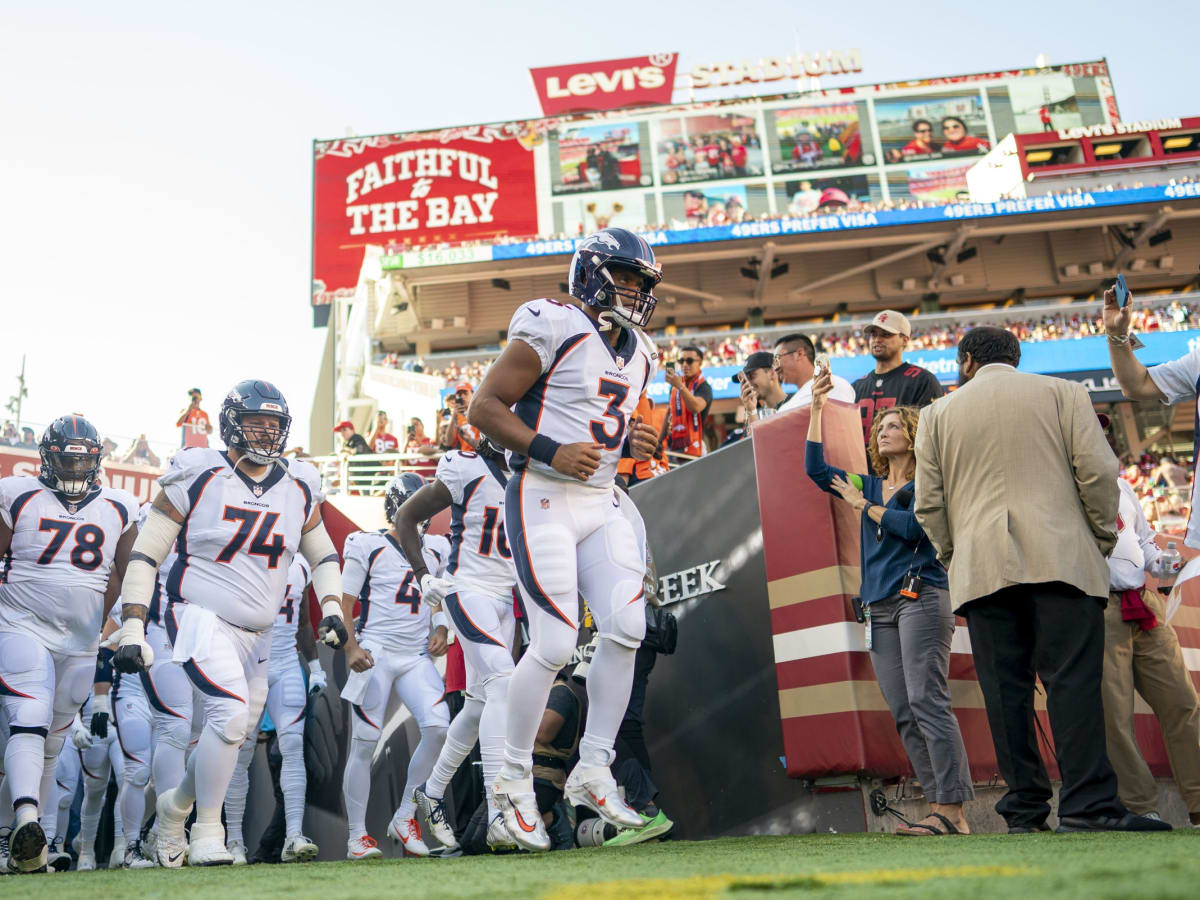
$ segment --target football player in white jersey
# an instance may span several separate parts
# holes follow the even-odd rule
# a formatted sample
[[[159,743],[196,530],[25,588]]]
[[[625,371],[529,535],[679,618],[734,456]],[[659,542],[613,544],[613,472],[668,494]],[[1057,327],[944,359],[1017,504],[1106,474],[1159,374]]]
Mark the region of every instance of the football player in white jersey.
[[[333,646],[341,646],[346,635],[340,607],[341,583],[338,556],[322,522],[319,505],[322,498],[319,474],[309,462],[281,459],[291,421],[283,395],[267,381],[241,381],[225,396],[219,416],[220,432],[227,449],[189,448],[176,453],[132,552],[123,597],[123,621],[115,664],[121,672],[138,671],[154,661],[144,628],[159,566],[174,544],[178,553],[166,589],[186,601],[172,649],[175,662],[181,665],[197,691],[205,724],[179,785],[158,784],[156,853],[161,866],[177,868],[186,860],[192,866],[231,865],[220,814],[241,743],[261,713],[266,698],[270,629],[278,610],[292,558],[298,550],[310,561],[323,612],[321,636]],[[194,804],[197,814],[188,843],[183,826]]]
[[[284,798],[286,836],[280,859],[286,863],[311,861],[317,857],[320,848],[302,833],[307,782],[304,755],[304,733],[308,696],[320,691],[326,685],[326,677],[318,659],[311,629],[306,592],[310,582],[309,567],[302,556],[295,556],[291,564],[285,596],[272,627],[266,710],[275,726],[282,758],[280,785]],[[242,827],[249,784],[248,770],[257,745],[260,722],[256,722],[244,741],[225,802],[225,816],[228,833],[227,845],[236,865],[246,864],[247,856]],[[305,657],[310,672],[307,690],[297,651]]]
[[[478,739],[480,744],[484,783],[490,786],[498,776],[504,756],[508,682],[514,667],[511,651],[515,628],[512,593],[517,580],[504,528],[505,493],[510,473],[502,450],[484,436],[476,451],[449,451],[440,459],[434,479],[403,504],[395,521],[401,546],[411,559],[420,547],[419,525],[447,508],[451,510],[450,559],[442,578],[414,565],[425,602],[444,605],[463,650],[466,672],[466,703],[451,723],[446,741],[427,781],[415,792],[418,805],[434,836],[450,851],[458,847],[443,801],[446,788]],[[487,793],[489,842],[496,846],[512,846],[490,789]]]
[[[112,669],[97,668],[93,693],[84,704],[71,732],[71,740],[79,752],[84,786],[84,795],[80,813],[79,852],[77,867],[80,871],[96,870],[97,864],[94,847],[111,776],[120,787],[124,780],[124,760],[111,719]],[[123,824],[119,802],[114,809],[114,841],[109,868],[120,867],[124,855]]]
[[[599,642],[587,682],[589,706],[579,763],[565,784],[568,802],[587,806],[616,827],[637,827],[642,819],[622,800],[610,770],[615,738],[629,699],[636,650],[644,636],[643,557],[639,552],[633,526],[621,512],[614,485],[615,470],[622,453],[647,460],[658,440],[653,428],[636,417],[637,402],[656,372],[658,352],[641,330],[650,320],[656,301],[651,292],[662,276],[650,246],[639,236],[621,228],[607,228],[581,240],[572,261],[568,281],[578,306],[541,298],[522,305],[512,318],[504,351],[486,375],[469,409],[470,423],[513,452],[514,475],[508,483],[506,527],[529,620],[531,644],[510,678],[505,762],[493,790],[511,836],[525,849],[546,850],[551,845],[537,809],[532,780],[532,748],[553,680],[576,648],[581,593],[598,623]]]
[[[347,662],[352,671],[340,696],[353,705],[352,738],[342,784],[349,826],[348,859],[365,859],[382,855],[375,842],[366,832],[365,819],[370,783],[372,757],[379,740],[389,699],[393,692],[413,716],[420,730],[420,739],[409,760],[407,785],[388,829],[388,835],[401,842],[407,854],[428,856],[416,818],[414,791],[428,776],[445,740],[449,719],[445,704],[440,702],[445,685],[431,658],[446,653],[448,631],[444,612],[432,613],[422,599],[417,567],[441,575],[450,555],[449,541],[439,536],[425,536],[415,561],[401,547],[394,525],[397,511],[407,498],[425,485],[422,476],[408,472],[395,477],[385,491],[385,513],[393,528],[380,532],[357,532],[347,537],[343,551],[343,614],[349,618],[357,601],[362,605],[356,634],[346,646]]]
[[[99,485],[101,443],[95,428],[81,416],[63,416],[48,426],[40,442],[41,468],[38,478],[13,476],[0,479],[0,671],[0,696],[9,720],[10,736],[5,753],[5,770],[15,812],[8,867],[19,872],[37,871],[47,863],[46,835],[38,821],[39,809],[52,802],[56,763],[73,717],[90,692],[102,622],[118,594],[137,531],[137,501],[127,492]]]

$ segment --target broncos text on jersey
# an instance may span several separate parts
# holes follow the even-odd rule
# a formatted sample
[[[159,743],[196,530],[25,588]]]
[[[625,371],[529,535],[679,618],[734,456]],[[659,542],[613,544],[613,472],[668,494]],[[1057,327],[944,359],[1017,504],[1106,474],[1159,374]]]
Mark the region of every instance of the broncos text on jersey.
[[[389,532],[356,532],[347,537],[344,546],[343,590],[347,594],[358,596],[361,606],[358,624],[359,643],[371,642],[387,649],[409,654],[424,653],[430,634],[431,609],[422,602],[420,588],[409,562],[399,544]],[[424,558],[427,569],[437,577],[444,572],[450,552],[448,539],[436,534],[423,537]]]
[[[25,632],[51,651],[83,656],[96,653],[102,622],[103,602],[117,545],[123,533],[136,526],[139,502],[124,490],[95,486],[79,501],[72,503],[34,477],[12,476],[0,479],[0,517],[12,531],[11,544],[0,565],[0,630]]]
[[[446,487],[452,498],[451,514],[450,551],[446,572],[460,588],[473,588],[484,593],[508,597],[516,583],[515,571],[505,532],[504,517],[507,474],[493,462],[468,451],[449,451],[439,461],[435,477]]]
[[[231,625],[261,633],[272,626],[286,591],[289,568],[300,542],[303,527],[322,498],[319,474],[311,464],[300,460],[276,461],[262,480],[256,482],[235,466],[225,452],[202,447],[182,450],[173,457],[169,471],[158,480],[170,502],[185,520],[176,541],[177,559],[166,580],[167,597],[206,608]]]
[[[653,344],[640,330],[625,328],[616,349],[581,308],[546,298],[524,303],[514,314],[508,332],[509,340],[517,339],[533,347],[542,364],[542,375],[513,410],[530,428],[562,444],[594,442],[603,447],[600,466],[583,485],[598,489],[611,489],[629,426],[639,400],[657,370],[658,354]],[[511,458],[514,468],[525,467],[556,479],[575,482],[539,461],[515,455]]]

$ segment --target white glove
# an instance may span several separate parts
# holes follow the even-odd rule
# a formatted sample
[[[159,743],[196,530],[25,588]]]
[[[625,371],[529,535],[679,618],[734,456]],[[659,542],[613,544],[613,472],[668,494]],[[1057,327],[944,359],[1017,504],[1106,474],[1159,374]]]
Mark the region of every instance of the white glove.
[[[452,579],[439,578],[428,573],[421,577],[420,588],[423,601],[432,607],[440,607],[446,595],[453,593],[457,589]]]
[[[93,747],[93,737],[88,727],[84,725],[78,712],[72,722],[71,731],[71,740],[73,745],[79,750],[85,750]]]
[[[311,696],[318,693],[326,687],[327,683],[327,678],[319,660],[312,660],[308,662],[309,675],[308,688],[308,694]]]

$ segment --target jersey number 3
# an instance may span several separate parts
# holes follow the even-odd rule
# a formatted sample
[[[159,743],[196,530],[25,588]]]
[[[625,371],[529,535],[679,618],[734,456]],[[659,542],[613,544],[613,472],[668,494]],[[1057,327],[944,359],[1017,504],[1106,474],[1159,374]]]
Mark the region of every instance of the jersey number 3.
[[[615,421],[614,433],[609,435],[606,420],[590,420],[590,428],[594,440],[608,450],[617,449],[622,443],[625,436],[626,417],[620,406],[626,399],[630,388],[626,385],[609,379],[599,379],[598,396],[610,398],[603,417]]]

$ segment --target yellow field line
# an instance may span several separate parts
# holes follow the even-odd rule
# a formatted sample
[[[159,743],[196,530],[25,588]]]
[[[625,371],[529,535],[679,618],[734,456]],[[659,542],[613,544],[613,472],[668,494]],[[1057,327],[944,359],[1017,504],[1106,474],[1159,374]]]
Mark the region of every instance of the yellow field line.
[[[1037,874],[1038,869],[997,865],[886,869],[826,873],[759,875],[722,875],[673,878],[616,880],[594,883],[563,884],[542,895],[547,900],[606,900],[652,900],[665,897],[714,897],[728,890],[742,887],[797,888],[839,885],[898,884],[945,878],[1006,877]]]

